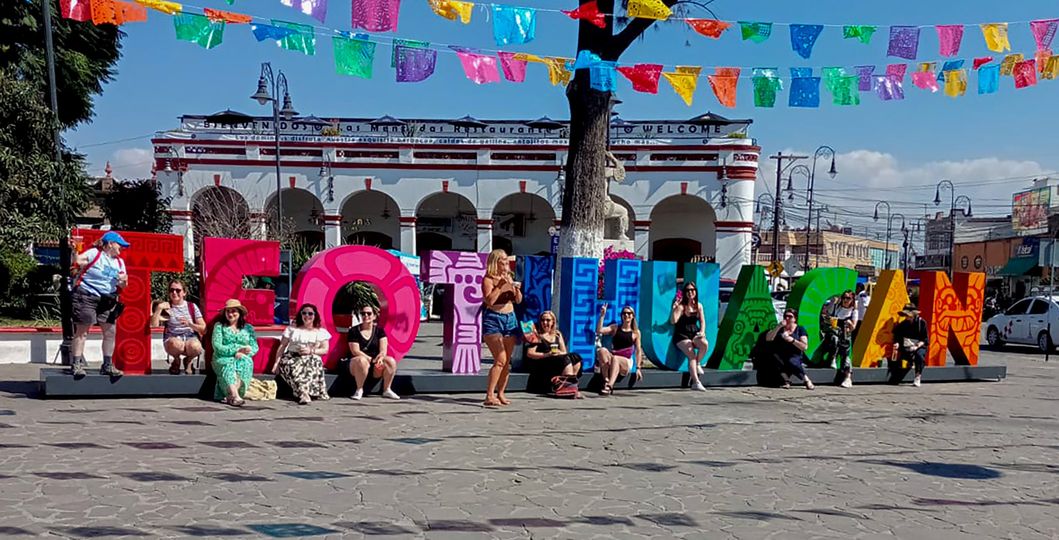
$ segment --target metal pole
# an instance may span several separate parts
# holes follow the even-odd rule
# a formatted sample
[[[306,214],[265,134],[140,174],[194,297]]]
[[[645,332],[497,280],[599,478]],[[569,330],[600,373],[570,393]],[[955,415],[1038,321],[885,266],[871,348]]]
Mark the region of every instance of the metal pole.
[[[268,72],[272,79],[273,87],[273,126],[275,157],[276,181],[277,220],[276,227],[276,240],[282,242],[282,192],[281,169],[279,114],[279,91],[278,78],[273,75],[270,68]]]
[[[955,235],[955,191],[953,186],[950,189],[951,200],[950,211],[950,239],[949,262],[949,269],[948,269],[950,276],[954,275],[955,267],[954,255]]]
[[[803,273],[808,272],[809,267],[810,249],[810,239],[812,224],[813,198],[813,194],[815,175],[816,156],[814,156],[813,170],[812,171],[809,178],[808,191],[808,218],[806,236],[806,241],[805,260]]]
[[[781,151],[776,156],[777,161],[775,190],[773,214],[773,247],[772,260],[775,262],[779,260],[779,240],[780,224],[779,215],[781,200],[783,161],[785,157]]]
[[[70,365],[70,347],[74,333],[72,317],[72,281],[69,270],[72,265],[72,257],[69,234],[69,221],[65,211],[61,211],[59,217],[64,236],[59,240],[59,263],[62,277],[59,291],[62,335],[62,341],[60,347],[60,357],[62,365]],[[57,174],[63,163],[60,124],[58,113],[57,88],[51,9],[51,0],[42,0],[43,10],[43,19],[50,106],[53,117],[53,142],[56,161],[55,165]],[[65,205],[65,187],[60,178],[59,185],[60,204]]]

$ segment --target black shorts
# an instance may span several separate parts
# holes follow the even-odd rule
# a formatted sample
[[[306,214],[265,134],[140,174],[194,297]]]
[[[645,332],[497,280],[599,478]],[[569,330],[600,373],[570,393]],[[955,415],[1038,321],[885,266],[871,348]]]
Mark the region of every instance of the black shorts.
[[[73,321],[80,325],[113,324],[120,313],[117,308],[118,304],[114,301],[107,301],[99,296],[77,289],[72,293]]]

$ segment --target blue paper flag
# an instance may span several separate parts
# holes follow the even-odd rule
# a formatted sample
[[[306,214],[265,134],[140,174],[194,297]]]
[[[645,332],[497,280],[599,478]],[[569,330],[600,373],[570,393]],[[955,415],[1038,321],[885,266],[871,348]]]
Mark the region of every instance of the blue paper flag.
[[[991,94],[998,92],[1001,65],[997,64],[981,66],[978,71],[978,94]]]
[[[611,61],[600,61],[589,67],[590,81],[590,87],[596,90],[606,92],[610,92],[615,90],[615,85],[616,63]]]
[[[809,67],[790,67],[791,78],[805,78],[813,76],[813,68]]]
[[[811,57],[812,50],[823,29],[823,25],[812,25],[792,24],[790,27],[790,36],[793,49],[797,54],[803,58],[807,59]]]
[[[498,5],[494,5],[493,29],[495,42],[499,46],[528,43],[535,38],[535,10],[526,8]]]
[[[945,79],[945,71],[957,70],[962,69],[966,61],[962,59],[958,59],[944,62],[942,70],[938,74],[937,80],[942,83]]]
[[[285,28],[264,24],[253,24],[251,27],[252,32],[257,41],[272,40],[281,40],[290,36],[296,33],[296,31],[289,28]]]
[[[818,77],[798,77],[791,80],[791,86],[789,94],[789,107],[818,108],[820,105],[820,85],[821,79]]]
[[[573,66],[573,70],[587,69],[592,67],[601,62],[602,62],[601,57],[597,54],[587,50],[580,50],[578,53]]]

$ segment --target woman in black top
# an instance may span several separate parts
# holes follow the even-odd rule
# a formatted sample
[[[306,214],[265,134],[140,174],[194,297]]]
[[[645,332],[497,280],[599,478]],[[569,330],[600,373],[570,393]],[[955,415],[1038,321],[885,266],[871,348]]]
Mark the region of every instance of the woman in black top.
[[[604,385],[599,394],[604,395],[610,395],[619,376],[625,376],[636,366],[636,381],[642,380],[643,375],[639,365],[639,360],[643,358],[639,331],[637,326],[634,309],[630,306],[625,306],[621,312],[621,323],[604,326],[603,322],[608,305],[605,303],[601,305],[599,320],[597,326],[597,336],[613,336],[611,342],[611,350],[598,346],[596,355],[599,371],[604,378]]]
[[[370,372],[374,378],[382,378],[383,396],[387,398],[397,400],[401,398],[390,388],[396,372],[396,361],[392,356],[388,356],[387,338],[383,328],[377,324],[378,308],[369,305],[358,308],[356,314],[362,321],[360,325],[351,327],[347,335],[348,344],[352,357],[350,363],[350,373],[354,377],[357,387],[351,398],[357,401],[363,397],[364,385]]]
[[[557,323],[555,314],[551,311],[544,311],[539,317],[534,335],[537,341],[535,344],[527,344],[526,354],[530,361],[530,371],[544,380],[550,381],[554,376],[577,377],[581,370],[581,359],[580,355],[568,353],[563,335],[556,329]]]
[[[687,357],[692,390],[705,390],[699,379],[699,374],[703,371],[701,364],[708,350],[708,344],[704,335],[705,321],[703,308],[697,297],[697,290],[693,282],[689,281],[684,285],[682,297],[678,300],[674,300],[672,308],[671,322],[674,326],[673,344]]]

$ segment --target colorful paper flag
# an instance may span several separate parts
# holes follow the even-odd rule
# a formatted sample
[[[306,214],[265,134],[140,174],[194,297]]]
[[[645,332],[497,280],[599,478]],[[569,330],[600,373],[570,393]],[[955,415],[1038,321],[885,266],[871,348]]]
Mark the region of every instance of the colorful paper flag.
[[[896,101],[905,99],[902,81],[890,76],[875,77],[876,85],[875,83],[876,93],[880,100],[885,101]]]
[[[978,70],[982,65],[987,64],[993,61],[994,59],[991,55],[986,57],[981,57],[973,59],[973,69]]]
[[[464,24],[470,24],[475,3],[457,0],[430,0],[429,4],[434,13],[448,20],[453,21],[458,20]]]
[[[376,44],[365,39],[352,39],[336,36],[332,38],[333,43],[335,67],[337,73],[366,79],[371,79],[373,75],[373,67]]]
[[[549,80],[553,86],[560,85],[568,85],[573,75],[573,71],[571,70],[572,64],[570,59],[559,57],[547,57],[542,59],[548,68],[549,72]]]
[[[912,74],[913,84],[920,89],[929,90],[936,93],[939,89],[937,78],[933,72],[916,72]]]
[[[579,50],[572,69],[575,71],[582,69],[587,69],[596,64],[602,61],[599,55],[593,52],[586,50]]]
[[[396,49],[396,82],[420,82],[430,77],[434,72],[436,65],[437,50],[427,48],[409,47],[398,45]]]
[[[301,52],[306,55],[315,55],[315,46],[316,40],[313,26],[272,19],[271,22],[273,26],[291,31],[291,33],[276,41],[279,47],[290,51]]]
[[[71,19],[81,22],[88,22],[92,20],[91,4],[90,0],[60,0],[60,13],[63,18]]]
[[[522,83],[525,79],[528,61],[526,60],[517,58],[518,53],[514,53],[502,51],[498,51],[498,53],[505,79],[511,82]]]
[[[962,70],[966,60],[960,59],[956,60],[946,61],[941,69],[941,71],[938,75],[939,82],[946,81],[946,72],[957,70]]]
[[[721,105],[730,108],[735,108],[737,99],[737,90],[740,73],[740,68],[730,67],[717,67],[713,75],[707,77],[709,83],[714,93]],[[690,100],[688,104],[690,107]]]
[[[203,12],[206,17],[212,21],[222,21],[233,24],[247,24],[252,21],[252,17],[248,15],[226,11],[208,8],[204,8]]]
[[[877,26],[863,25],[847,25],[843,27],[843,35],[844,39],[857,39],[864,44],[870,44],[872,38],[877,29]]]
[[[775,76],[771,76],[767,75],[756,75],[752,78],[754,93],[754,107],[771,108],[775,106],[777,92],[782,88],[781,79]]]
[[[174,15],[173,22],[177,39],[196,44],[206,49],[211,49],[222,43],[225,25],[224,21],[214,22],[202,15],[186,13]]]
[[[939,25],[935,27],[938,35],[940,47],[940,55],[943,57],[949,57],[956,56],[960,49],[964,32],[964,25]]]
[[[430,42],[426,41],[394,38],[392,42],[391,53],[391,59],[390,68],[396,68],[397,64],[397,48],[400,46],[411,48],[430,48]]]
[[[535,19],[536,11],[532,9],[493,4],[493,30],[495,42],[499,46],[504,46],[512,44],[523,44],[532,41],[535,37]]]
[[[1008,34],[1008,27],[1007,23],[991,23],[980,25],[985,40],[988,48],[994,52],[1002,52],[1011,50]]]
[[[838,87],[839,79],[847,75],[845,69],[841,67],[823,67],[822,72],[823,86],[832,94],[836,92]]]
[[[791,67],[790,70],[791,78],[805,78],[813,76],[813,68],[809,67]]]
[[[1059,23],[1059,19],[1043,20],[1031,21],[1030,26],[1035,39],[1036,45],[1038,50],[1050,49],[1054,37]]]
[[[689,26],[698,33],[708,38],[717,39],[727,30],[732,26],[732,23],[722,21],[714,19],[698,19],[690,18],[685,20]]]
[[[135,0],[140,4],[146,7],[171,15],[177,14],[182,12],[182,5],[178,3],[165,0]],[[72,0],[63,0],[63,4],[65,4]]]
[[[1038,71],[1042,74],[1046,68],[1047,63],[1049,59],[1053,56],[1053,52],[1049,49],[1037,50],[1035,54],[1035,59]]]
[[[631,82],[634,90],[638,92],[657,94],[663,66],[660,64],[636,64],[632,66],[621,66],[617,68],[618,72]]]
[[[639,18],[659,20],[666,20],[671,16],[672,12],[670,8],[661,0],[628,0],[627,15],[632,18]]]
[[[272,40],[280,41],[294,33],[294,30],[263,24],[251,24],[251,30],[257,41]]]
[[[1015,65],[1013,72],[1015,83],[1015,88],[1020,89],[1036,85],[1037,83],[1037,76],[1036,63],[1034,59],[1031,59],[1019,62]]]
[[[888,77],[894,79],[899,82],[903,82],[906,76],[908,64],[891,64],[887,66],[886,75]]]
[[[741,33],[743,41],[749,40],[756,43],[761,43],[769,39],[772,29],[772,23],[764,22],[758,22],[740,21]]]
[[[683,100],[689,108],[692,105],[694,93],[697,87],[698,75],[691,73],[674,72],[672,73],[662,73],[662,76],[667,80],[674,90]]]
[[[133,22],[143,22],[147,20],[146,8],[140,5],[120,0],[90,0],[91,10],[91,19],[94,25],[106,24],[117,25]]]
[[[936,73],[937,69],[937,62],[931,61],[933,62],[923,62],[919,63],[916,72],[932,73]]]
[[[496,58],[492,56],[462,50],[458,50],[456,53],[460,60],[466,77],[477,84],[495,83],[500,81],[500,76]]]
[[[1024,61],[1024,55],[1021,53],[1016,53],[1005,56],[1000,65],[1000,76],[1012,76],[1016,63]]]
[[[835,81],[835,91],[833,94],[833,104],[840,106],[854,106],[860,104],[860,95],[858,90],[859,82],[859,77],[856,75],[838,77]]]
[[[147,22],[147,11],[145,7],[132,2],[128,2],[120,0],[113,0],[116,7],[117,14],[116,18],[119,25],[134,22]]]
[[[616,63],[612,61],[599,61],[589,67],[589,75],[590,87],[601,92],[611,92],[615,90],[616,68]]]
[[[1053,55],[1047,61],[1043,69],[1041,70],[1042,74],[1042,79],[1049,80],[1054,80],[1059,78],[1059,56]]]
[[[352,0],[351,28],[361,28],[370,32],[388,32],[397,30],[400,6],[400,0]]]
[[[861,66],[855,66],[854,69],[858,77],[858,90],[861,91],[867,92],[872,90],[872,76],[877,66],[871,65],[863,65]]]
[[[966,94],[967,86],[967,72],[963,69],[952,70],[944,71],[945,94],[950,97],[960,97]]]
[[[606,14],[600,12],[596,0],[579,5],[576,10],[562,10],[562,12],[572,19],[586,21],[600,28],[606,28]]]
[[[796,77],[791,79],[791,83],[788,107],[809,108],[818,108],[820,105],[820,88],[821,78],[817,77]]]
[[[998,91],[1000,74],[1000,64],[982,65],[978,71],[978,94],[982,95],[995,93]]]
[[[890,40],[888,50],[888,56],[903,58],[910,60],[916,59],[918,52],[918,46],[920,34],[920,28],[915,26],[892,26],[890,29]]]
[[[789,26],[791,42],[793,50],[801,57],[807,59],[811,57],[812,50],[823,29],[823,25],[815,25],[793,24]]]
[[[325,21],[327,10],[327,0],[279,0],[283,5],[294,8],[306,15],[308,15],[322,23],[326,22]]]

